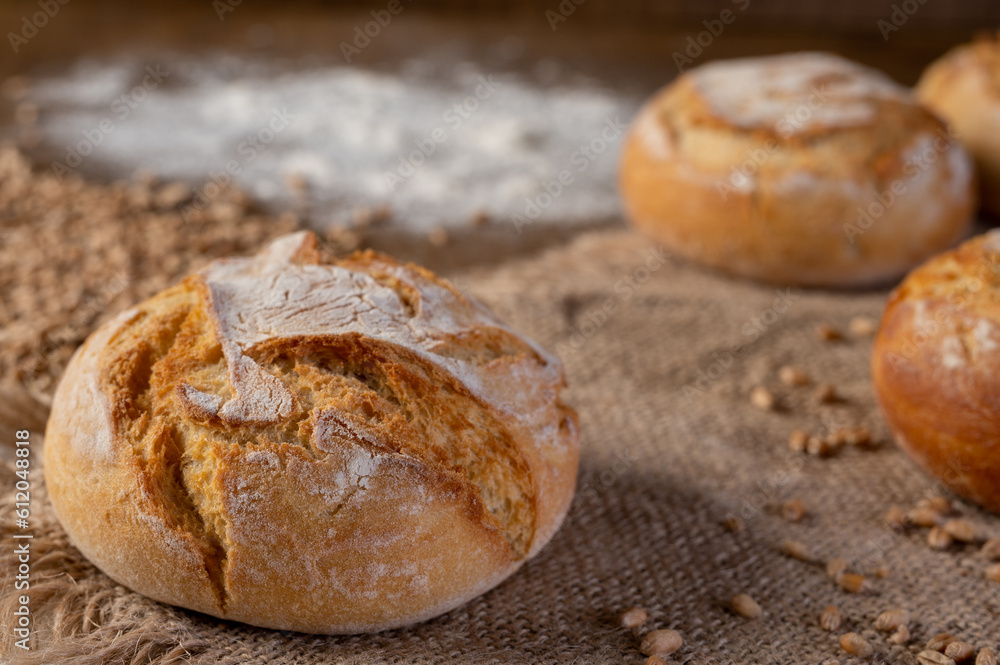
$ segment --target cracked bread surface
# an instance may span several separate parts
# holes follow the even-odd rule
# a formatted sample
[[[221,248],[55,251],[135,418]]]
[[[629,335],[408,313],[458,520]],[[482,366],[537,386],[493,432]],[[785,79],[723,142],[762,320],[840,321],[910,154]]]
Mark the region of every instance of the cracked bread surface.
[[[960,241],[970,231],[975,205],[975,180],[970,157],[938,119],[918,105],[909,91],[878,72],[832,54],[809,52],[717,61],[691,69],[654,96],[641,108],[626,137],[620,169],[620,189],[628,218],[636,227],[681,255],[722,272],[785,285],[844,287],[876,284],[897,278],[920,262]]]
[[[487,310],[427,271],[370,251],[324,263],[310,233],[282,237],[255,258],[223,260],[119,316],[94,333],[74,357],[57,393],[46,437],[46,478],[56,511],[75,544],[113,579],[163,602],[266,627],[324,633],[362,632],[401,626],[445,612],[500,582],[552,538],[572,498],[579,453],[575,414],[558,397],[564,384],[560,363],[545,350],[501,324]]]
[[[924,469],[959,494],[995,512],[1000,512],[1000,409],[1000,382],[996,369],[1000,362],[1000,230],[992,230],[937,256],[913,271],[889,297],[872,354],[872,379],[877,399],[898,444]]]

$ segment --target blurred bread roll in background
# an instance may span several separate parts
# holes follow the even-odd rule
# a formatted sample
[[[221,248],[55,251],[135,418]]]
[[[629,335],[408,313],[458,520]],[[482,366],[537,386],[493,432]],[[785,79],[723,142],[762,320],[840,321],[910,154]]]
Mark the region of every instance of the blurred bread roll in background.
[[[690,70],[652,98],[638,113],[627,138],[621,165],[620,186],[626,215],[638,228],[685,257],[730,274],[786,285],[849,287],[876,284],[897,278],[921,261],[957,242],[968,233],[975,206],[974,175],[970,158],[937,118],[917,104],[910,92],[876,71],[827,53],[792,53],[778,56],[719,61]]]
[[[979,175],[981,203],[982,208],[994,215],[1000,215],[1000,35],[992,35],[952,50],[927,68],[916,88],[919,100],[952,126],[959,139],[975,159]]]

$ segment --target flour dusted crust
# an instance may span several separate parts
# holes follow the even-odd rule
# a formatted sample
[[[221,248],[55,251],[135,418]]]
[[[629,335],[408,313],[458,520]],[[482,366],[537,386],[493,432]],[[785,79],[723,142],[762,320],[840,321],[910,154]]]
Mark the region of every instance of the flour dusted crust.
[[[621,163],[620,186],[627,216],[636,226],[680,254],[724,272],[776,283],[810,286],[855,286],[889,281],[968,234],[974,205],[974,177],[970,158],[941,122],[916,104],[907,90],[875,71],[826,53],[794,53],[786,55],[715,62],[691,70],[651,99],[640,111],[628,135]]]
[[[919,100],[952,126],[963,144],[974,157],[979,174],[981,206],[995,215],[1000,215],[1000,33],[979,39],[973,43],[957,47],[936,61],[925,71],[916,88]]]
[[[912,272],[889,298],[874,347],[871,372],[878,401],[899,445],[923,468],[958,493],[996,512],[1000,512],[1000,381],[997,370],[1000,365],[1000,231],[991,231],[932,259]]]
[[[367,251],[328,264],[321,260],[311,233],[282,237],[255,258],[222,260],[114,319],[92,335],[74,357],[58,389],[46,435],[45,475],[55,510],[74,543],[110,577],[157,600],[264,627],[323,633],[353,633],[402,626],[446,612],[499,583],[552,538],[572,499],[579,455],[575,413],[561,402],[562,368],[555,357],[498,322],[489,312],[425,270]]]

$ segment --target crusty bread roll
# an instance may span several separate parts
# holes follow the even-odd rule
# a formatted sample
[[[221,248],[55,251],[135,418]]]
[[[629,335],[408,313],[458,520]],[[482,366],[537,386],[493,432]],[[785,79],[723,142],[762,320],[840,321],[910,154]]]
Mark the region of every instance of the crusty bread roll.
[[[918,464],[957,493],[999,513],[1000,509],[1000,346],[1000,231],[992,231],[934,258],[912,272],[890,296],[874,346],[871,373],[878,401],[897,442]]]
[[[552,538],[572,499],[579,457],[575,413],[559,400],[564,378],[558,360],[499,322],[489,312],[428,271],[369,251],[323,264],[311,233],[282,237],[256,258],[223,260],[115,318],[92,335],[73,358],[55,396],[45,446],[45,477],[57,515],[78,548],[111,578],[152,598],[220,617],[272,628],[331,634],[381,630],[422,620],[452,609],[501,582]]]
[[[639,228],[679,254],[727,273],[780,284],[812,286],[859,286],[888,281],[961,239],[969,231],[974,204],[974,179],[970,158],[939,121],[915,103],[908,91],[877,72],[827,53],[796,53],[778,56],[716,62],[690,70],[643,106],[628,134],[621,163],[620,186],[627,217]]]
[[[959,46],[936,61],[925,71],[916,89],[919,100],[949,123],[962,143],[973,156],[978,168],[980,187],[980,201],[982,208],[996,215],[1000,215],[1000,34],[992,37],[984,37],[971,44]]]

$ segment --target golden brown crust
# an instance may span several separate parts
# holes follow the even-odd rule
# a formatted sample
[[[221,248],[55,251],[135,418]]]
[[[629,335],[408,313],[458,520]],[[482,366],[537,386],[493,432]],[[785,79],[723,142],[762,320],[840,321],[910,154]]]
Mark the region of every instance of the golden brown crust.
[[[958,493],[994,511],[1000,512],[1000,406],[1000,380],[995,372],[1000,360],[1000,232],[994,231],[968,241],[955,250],[940,255],[913,271],[890,297],[875,344],[871,373],[879,402],[899,445],[909,453],[922,467]]]
[[[905,90],[875,72],[827,54],[791,54],[777,57],[717,62],[690,71],[652,98],[639,113],[626,139],[619,182],[628,217],[636,226],[684,256],[725,272],[776,283],[812,286],[853,286],[882,282],[896,277],[926,258],[956,242],[968,232],[973,208],[973,178],[969,159],[939,121],[915,104]]]
[[[955,48],[930,65],[915,88],[921,102],[951,125],[962,143],[974,157],[979,175],[981,207],[995,215],[1000,215],[1000,33]]]
[[[76,545],[109,576],[158,600],[261,626],[324,633],[360,632],[404,625],[444,612],[497,584],[549,540],[567,510],[575,482],[578,448],[574,413],[558,399],[564,381],[558,361],[429,272],[370,252],[323,265],[310,233],[281,238],[254,259],[221,261],[122,315],[93,335],[73,359],[59,388],[46,438],[46,476],[55,509]]]

